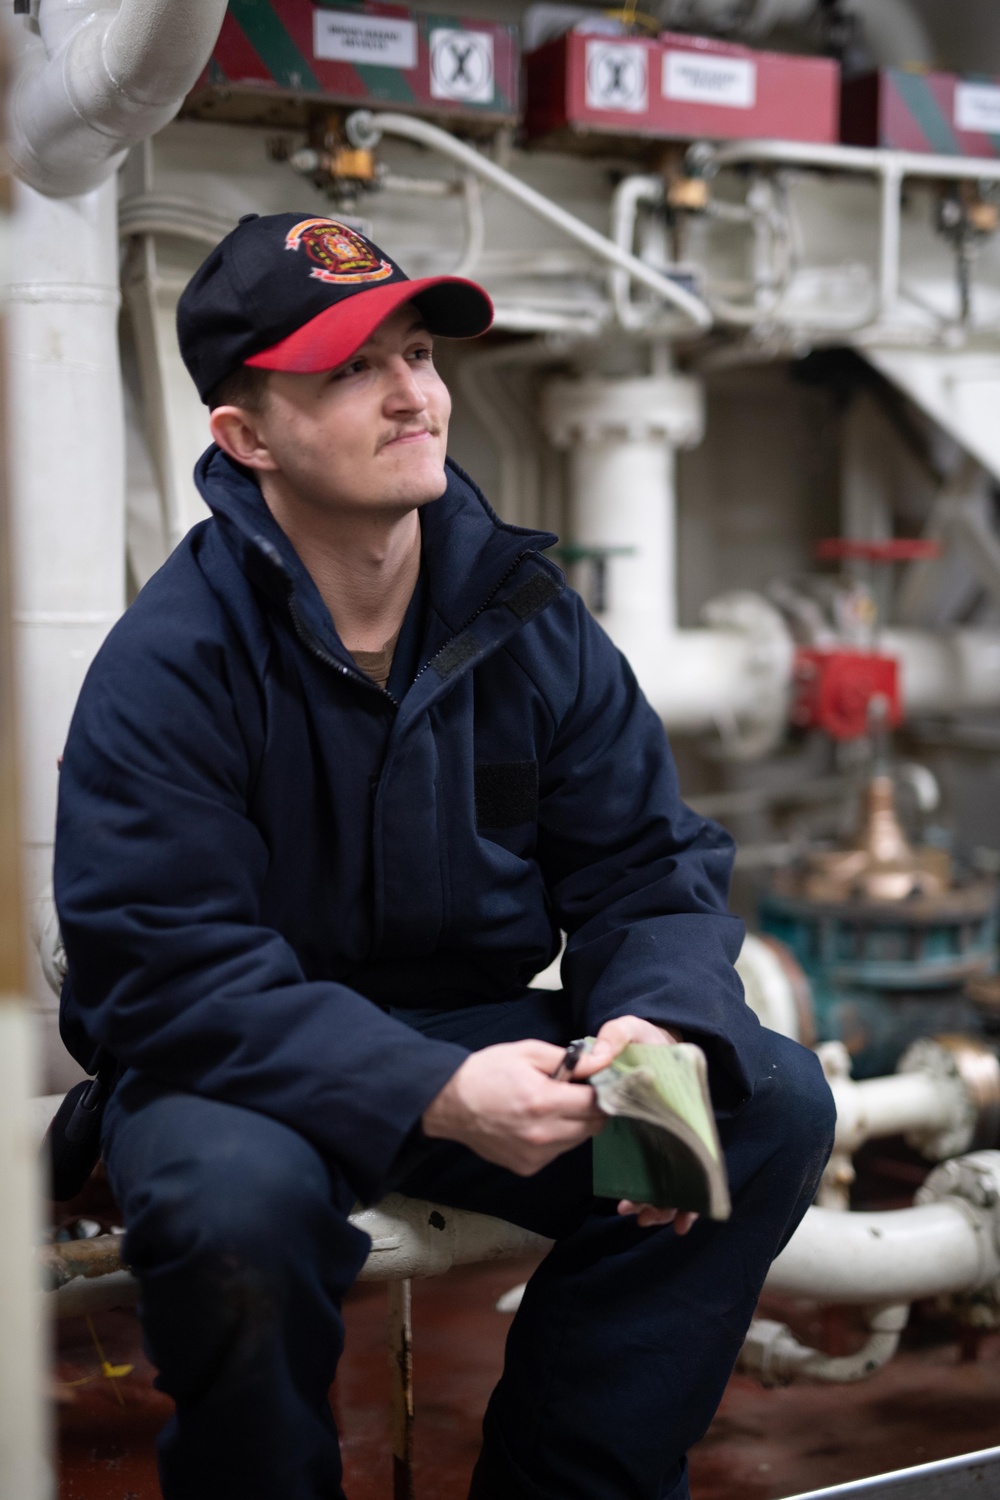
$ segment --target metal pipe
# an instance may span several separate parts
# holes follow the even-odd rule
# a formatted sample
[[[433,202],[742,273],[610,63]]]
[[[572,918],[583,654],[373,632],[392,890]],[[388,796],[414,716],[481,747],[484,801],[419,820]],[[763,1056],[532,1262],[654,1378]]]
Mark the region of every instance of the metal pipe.
[[[83,198],[57,200],[15,182],[8,309],[11,430],[12,533],[15,592],[15,644],[19,669],[26,891],[42,923],[50,886],[59,761],[76,699],[89,663],[125,605],[125,491],[123,405],[118,340],[119,285],[114,182],[109,181]],[[57,1041],[54,998],[37,971],[30,982],[42,1008],[53,1060],[64,1055]],[[48,1086],[68,1085],[79,1073],[68,1059]]]
[[[37,1144],[30,1102],[36,1086],[37,1042],[36,1019],[27,998],[26,935],[24,918],[18,728],[16,700],[11,586],[14,562],[9,536],[8,451],[8,386],[0,375],[0,702],[0,931],[0,1195],[4,1219],[0,1245],[0,1496],[29,1500],[49,1500],[55,1489],[49,1462],[50,1437],[44,1384],[49,1311],[39,1294],[32,1258],[41,1230],[41,1196]],[[2,233],[8,235],[7,194],[3,194]]]
[[[1000,705],[1000,632],[983,628],[967,627],[935,631],[912,628],[892,628],[879,631],[878,648],[899,660],[903,709],[908,718],[925,714],[950,714]]]
[[[771,1265],[765,1289],[776,1294],[817,1299],[826,1304],[895,1304],[953,1293],[973,1291],[994,1281],[1000,1273],[1000,1256],[989,1212],[963,1201],[944,1201],[888,1212],[850,1212],[810,1207],[791,1241]]]
[[[1000,164],[994,159],[964,158],[848,146],[774,141],[746,141],[717,146],[700,143],[691,148],[692,158],[700,170],[714,171],[727,166],[767,163],[848,171],[876,177],[880,191],[880,229],[877,280],[879,290],[877,304],[870,315],[852,324],[849,331],[858,331],[895,310],[900,294],[901,188],[906,177],[941,178],[957,181],[1000,181]]]
[[[905,1304],[870,1309],[867,1320],[871,1334],[863,1347],[851,1355],[835,1357],[801,1344],[786,1325],[769,1319],[755,1319],[750,1326],[739,1356],[738,1369],[743,1373],[751,1375],[767,1388],[801,1381],[826,1384],[852,1383],[871,1377],[893,1357],[908,1319],[909,1307]]]
[[[621,268],[629,277],[645,286],[679,311],[690,328],[701,331],[711,327],[713,317],[703,301],[618,246],[584,222],[446,131],[423,120],[390,112],[356,111],[348,117],[345,128],[351,142],[360,148],[374,149],[386,133],[416,141],[455,160],[590,251],[609,265]]]
[[[539,1235],[496,1218],[391,1194],[376,1207],[353,1212],[351,1222],[371,1237],[371,1249],[358,1278],[363,1281],[402,1281],[439,1275],[456,1265],[486,1262],[530,1253],[544,1254],[552,1243]],[[109,1235],[67,1246],[48,1246],[39,1257],[44,1282],[49,1288],[57,1317],[131,1304],[138,1297],[138,1282],[120,1263],[121,1235]]]
[[[21,64],[12,99],[10,155],[16,175],[39,191],[55,197],[74,197],[94,189],[114,172],[128,147],[156,132],[172,119],[207,62],[224,18],[227,0],[92,0],[84,6],[77,0],[42,0],[37,32],[28,21],[20,21]]]
[[[700,170],[756,163],[768,163],[851,171],[873,176],[898,175],[900,180],[911,176],[957,180],[1000,180],[1000,162],[995,158],[958,157],[833,144],[766,140],[746,140],[717,145],[699,143],[691,149]]]
[[[658,205],[664,202],[664,183],[662,177],[650,174],[633,174],[624,178],[614,189],[611,202],[611,237],[620,251],[630,254],[634,240],[637,211],[641,203]],[[630,299],[630,279],[627,270],[621,266],[613,266],[610,272],[609,284],[613,308],[621,327],[628,331],[657,332],[657,328],[649,316],[649,309],[636,306]]]
[[[854,1481],[799,1494],[789,1500],[980,1500],[1000,1484],[1000,1446]]]
[[[963,1097],[948,1080],[920,1071],[857,1081],[844,1077],[829,1080],[837,1108],[836,1149],[852,1153],[868,1140],[896,1134],[920,1133],[935,1136],[953,1126],[965,1112]]]

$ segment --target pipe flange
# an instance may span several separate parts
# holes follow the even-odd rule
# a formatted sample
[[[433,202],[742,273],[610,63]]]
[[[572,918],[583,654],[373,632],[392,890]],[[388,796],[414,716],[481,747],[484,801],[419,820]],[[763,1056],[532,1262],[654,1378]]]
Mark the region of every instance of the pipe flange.
[[[911,1045],[899,1062],[897,1072],[924,1072],[948,1089],[953,1100],[952,1117],[943,1129],[930,1132],[917,1130],[907,1135],[907,1143],[930,1160],[936,1161],[990,1148],[1000,1143],[1000,1063],[991,1049],[976,1038],[951,1034],[920,1039]]]
[[[971,1222],[977,1223],[982,1235],[981,1253],[981,1274],[977,1285],[970,1290],[948,1294],[938,1299],[942,1308],[953,1313],[970,1326],[983,1329],[1000,1328],[1000,1152],[984,1150],[945,1162],[932,1171],[915,1196],[915,1204],[930,1204],[949,1199],[965,1209]],[[984,1224],[984,1214],[992,1220],[992,1237],[988,1232],[988,1221]]]
[[[958,1199],[980,1210],[985,1209],[993,1213],[997,1228],[1000,1228],[1000,1151],[988,1151],[984,1150],[959,1157],[942,1163],[932,1171],[915,1195],[915,1203],[919,1205],[935,1203],[948,1199]]]
[[[542,420],[548,437],[556,447],[571,448],[584,443],[661,441],[679,449],[696,446],[704,433],[704,398],[701,383],[683,375],[664,376],[555,378],[545,384],[542,401]]]

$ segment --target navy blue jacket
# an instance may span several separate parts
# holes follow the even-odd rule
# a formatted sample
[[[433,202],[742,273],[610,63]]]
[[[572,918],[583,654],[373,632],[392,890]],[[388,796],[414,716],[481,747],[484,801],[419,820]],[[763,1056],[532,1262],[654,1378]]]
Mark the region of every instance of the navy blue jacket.
[[[60,781],[55,890],[70,968],[62,1003],[63,1039],[86,1067],[100,1049],[177,1087],[258,1110],[288,1123],[332,1156],[363,1200],[382,1193],[424,1109],[465,1057],[463,1048],[424,1037],[387,1010],[514,999],[555,955],[561,928],[570,935],[562,969],[574,1033],[594,1032],[607,1018],[630,1012],[681,1029],[707,1047],[717,1103],[733,1109],[748,1095],[758,1031],[733,968],[743,925],[725,912],[733,845],[725,832],[683,806],[665,734],[625,662],[543,551],[555,538],[502,523],[470,480],[449,461],[447,492],[421,512],[428,617],[417,676],[398,703],[361,673],[340,641],[318,591],[248,475],[212,447],[195,474],[214,517],[193,529],[111,632],[89,672],[71,725]]]

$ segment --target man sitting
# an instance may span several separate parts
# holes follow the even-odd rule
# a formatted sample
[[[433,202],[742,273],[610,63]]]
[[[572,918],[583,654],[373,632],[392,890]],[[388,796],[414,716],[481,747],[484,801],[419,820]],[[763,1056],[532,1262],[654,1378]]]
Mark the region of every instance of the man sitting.
[[[69,734],[61,780],[55,887],[70,968],[63,1003],[63,1036],[84,1065],[113,1057],[122,1073],[105,1118],[104,1159],[124,1217],[148,1349],[177,1411],[160,1440],[161,1484],[168,1500],[338,1500],[342,1468],[328,1394],[343,1343],[342,1303],[370,1248],[347,1214],[392,1189],[499,1216],[555,1239],[512,1324],[503,1375],[490,1402],[471,1494],[483,1500],[680,1500],[687,1495],[685,1452],[710,1424],[772,1260],[808,1206],[832,1141],[832,1102],[813,1054],[757,1025],[733,968],[743,926],[726,912],[732,840],[682,804],[667,739],[626,664],[545,553],[554,537],[504,524],[446,452],[450,397],[433,365],[432,336],[476,336],[492,313],[482,289],[452,277],[409,281],[378,247],[335,221],[286,214],[245,219],[208,258],[180,299],[180,348],[210,413],[214,442],[196,469],[212,518],[193,529],[111,633],[89,673]],[[585,1078],[630,1042],[697,1041],[705,1050],[735,1206],[724,1224],[592,1196],[590,1139],[602,1126],[591,1088],[551,1078],[571,1037],[598,1036],[574,1077]],[[567,933],[560,994],[527,988],[558,950]]]

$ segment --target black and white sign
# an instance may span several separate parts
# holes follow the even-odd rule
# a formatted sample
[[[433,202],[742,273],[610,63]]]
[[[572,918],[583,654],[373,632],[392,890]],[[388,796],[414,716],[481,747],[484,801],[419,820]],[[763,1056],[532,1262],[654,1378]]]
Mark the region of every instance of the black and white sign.
[[[315,10],[314,15],[314,56],[318,59],[413,69],[417,64],[417,24],[409,20],[338,11]]]
[[[586,77],[585,94],[586,106],[591,109],[643,113],[648,106],[648,82],[647,49],[640,45],[599,41],[588,41],[586,47]]]
[[[1000,86],[985,84],[958,82],[955,91],[954,122],[958,130],[1000,135]]]
[[[756,64],[748,60],[682,51],[667,51],[663,57],[662,72],[662,92],[664,98],[680,101],[711,104],[729,108],[752,109],[756,101]]]
[[[463,29],[437,28],[430,32],[430,84],[432,97],[474,103],[492,103],[495,97],[494,66],[494,39],[492,34]]]

